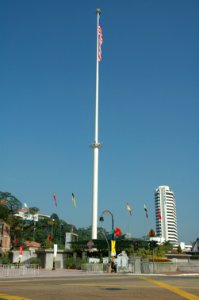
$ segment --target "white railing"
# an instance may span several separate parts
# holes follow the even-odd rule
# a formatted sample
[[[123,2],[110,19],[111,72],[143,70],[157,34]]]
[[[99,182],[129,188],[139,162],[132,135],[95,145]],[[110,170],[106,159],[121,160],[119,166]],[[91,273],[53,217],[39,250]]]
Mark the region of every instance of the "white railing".
[[[0,265],[0,277],[8,277],[23,276],[32,275],[30,276],[35,276],[39,275],[39,271],[40,271],[39,265],[33,264],[11,264],[9,265]]]

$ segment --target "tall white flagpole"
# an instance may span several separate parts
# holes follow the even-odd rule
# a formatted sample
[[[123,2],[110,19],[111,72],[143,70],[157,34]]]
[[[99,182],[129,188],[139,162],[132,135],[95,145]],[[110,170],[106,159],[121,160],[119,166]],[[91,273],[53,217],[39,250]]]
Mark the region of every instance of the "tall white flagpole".
[[[96,10],[97,18],[97,37],[96,58],[96,93],[95,114],[95,126],[94,139],[94,143],[92,144],[93,152],[93,197],[92,218],[92,239],[97,239],[97,230],[98,210],[98,171],[99,151],[100,147],[101,149],[101,145],[98,141],[98,116],[99,96],[99,30],[99,21],[101,12],[100,8]]]

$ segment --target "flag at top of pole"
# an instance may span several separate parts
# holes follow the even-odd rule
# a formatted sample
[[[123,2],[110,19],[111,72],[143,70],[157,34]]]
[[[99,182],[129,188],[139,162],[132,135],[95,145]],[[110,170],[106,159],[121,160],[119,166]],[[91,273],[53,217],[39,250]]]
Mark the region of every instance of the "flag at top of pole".
[[[100,19],[99,21],[98,30],[98,61],[101,61],[102,59],[102,45],[103,41],[102,28],[100,23]]]
[[[102,28],[100,20],[101,11],[99,8],[96,10],[98,18],[97,33],[97,45],[98,57],[98,61],[101,61],[102,59],[102,45],[103,41]]]

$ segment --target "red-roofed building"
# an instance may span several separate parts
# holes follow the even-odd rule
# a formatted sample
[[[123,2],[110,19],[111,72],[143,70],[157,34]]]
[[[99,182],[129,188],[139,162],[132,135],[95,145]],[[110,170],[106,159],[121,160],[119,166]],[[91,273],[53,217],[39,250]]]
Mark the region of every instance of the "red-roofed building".
[[[28,247],[36,249],[40,248],[41,244],[37,242],[33,241],[25,241],[24,244]]]

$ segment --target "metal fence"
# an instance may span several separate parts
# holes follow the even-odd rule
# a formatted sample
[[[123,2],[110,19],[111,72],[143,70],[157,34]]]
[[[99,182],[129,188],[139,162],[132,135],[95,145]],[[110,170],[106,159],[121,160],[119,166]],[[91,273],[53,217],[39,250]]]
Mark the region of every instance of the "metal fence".
[[[0,265],[0,277],[14,277],[32,275],[30,276],[35,276],[39,275],[40,270],[39,265],[33,264],[11,264],[9,265]]]

